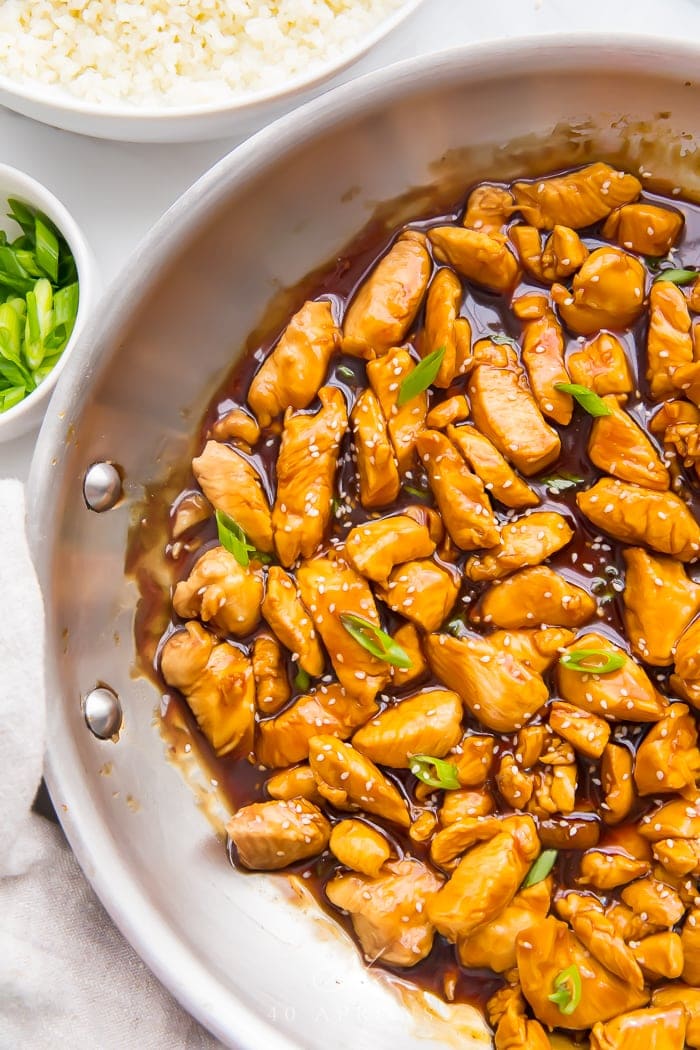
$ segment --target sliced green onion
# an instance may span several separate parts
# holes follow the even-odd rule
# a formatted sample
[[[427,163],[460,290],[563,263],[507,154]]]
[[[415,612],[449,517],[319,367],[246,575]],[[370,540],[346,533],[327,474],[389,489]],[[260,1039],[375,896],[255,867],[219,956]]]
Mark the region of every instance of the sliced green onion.
[[[508,345],[518,349],[518,344],[516,340],[502,333],[488,335],[487,337],[491,342],[500,345]]]
[[[0,355],[19,364],[21,352],[21,333],[22,327],[20,315],[10,301],[0,305]]]
[[[400,385],[396,405],[401,406],[429,388],[434,381],[438,374],[447,348],[443,346],[431,352],[409,373],[405,376]]]
[[[7,203],[9,208],[8,217],[12,219],[18,224],[25,234],[30,235],[34,233],[35,227],[34,223],[35,217],[35,213],[20,201],[10,198]]]
[[[23,400],[26,394],[26,390],[24,386],[14,386],[6,389],[0,393],[0,413],[8,410]]]
[[[525,879],[522,884],[522,888],[527,888],[535,885],[543,881],[550,873],[556,861],[558,854],[557,849],[549,849],[542,852],[532,865]]]
[[[572,383],[555,383],[555,389],[560,392],[570,394],[584,410],[594,417],[608,416],[612,414],[610,410],[596,393],[583,385]]]
[[[342,365],[337,367],[336,374],[342,378],[349,379],[354,379],[355,375],[354,371],[350,368]]]
[[[447,622],[446,629],[449,633],[458,638],[465,637],[468,633],[465,623],[461,618],[456,617]]]
[[[408,485],[404,485],[403,488],[406,493],[414,496],[417,498],[425,499],[429,497],[430,493],[428,491],[424,490]]]
[[[554,992],[548,996],[549,1001],[555,1003],[562,1014],[567,1016],[573,1013],[580,1003],[582,994],[582,985],[580,971],[575,964],[558,973],[553,981]]]
[[[241,566],[248,566],[250,546],[243,530],[233,519],[224,512],[216,509],[216,521],[219,541],[226,550],[231,553]]]
[[[297,671],[294,680],[295,688],[303,692],[307,691],[311,683],[311,677],[301,666]]]
[[[404,649],[400,646],[385,632],[370,621],[354,613],[341,613],[340,619],[343,626],[353,639],[367,651],[377,658],[401,669],[410,669],[413,665],[411,659]]]
[[[554,494],[566,491],[584,482],[584,478],[575,475],[562,473],[561,475],[556,475],[543,478],[542,483]]]
[[[45,277],[36,282],[32,291],[26,294],[27,314],[25,328],[25,338],[24,355],[30,368],[35,369],[41,365],[45,356],[44,340],[49,334],[53,326],[53,296],[51,284]]]
[[[415,755],[410,757],[410,771],[419,779],[428,786],[445,790],[456,790],[461,787],[458,777],[458,771],[455,765],[442,759],[427,755]]]
[[[58,238],[41,215],[37,214],[35,218],[35,250],[37,263],[54,283],[58,283],[59,247]]]
[[[695,281],[700,275],[700,271],[680,268],[665,269],[658,273],[654,279],[654,283],[666,281],[671,282],[677,285],[686,285]]]
[[[626,658],[623,654],[601,649],[578,649],[567,652],[560,657],[559,663],[567,669],[582,673],[601,674],[607,674],[618,670],[624,666]]]

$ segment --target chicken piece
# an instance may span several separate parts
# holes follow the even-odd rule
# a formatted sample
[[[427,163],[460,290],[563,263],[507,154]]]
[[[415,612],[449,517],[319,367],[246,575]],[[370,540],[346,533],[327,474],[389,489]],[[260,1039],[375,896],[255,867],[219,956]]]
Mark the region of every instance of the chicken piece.
[[[394,501],[398,496],[401,485],[392,444],[389,439],[386,421],[377,398],[371,389],[366,388],[359,395],[351,415],[357,459],[357,471],[359,479],[360,501],[366,509],[381,507]]]
[[[670,400],[662,403],[652,417],[649,424],[649,428],[652,433],[664,441],[664,445],[668,443],[665,435],[669,427],[682,423],[700,424],[700,408],[683,400]]]
[[[700,874],[700,810],[697,803],[690,803],[683,800],[675,800],[662,806],[654,812],[644,817],[639,825],[640,834],[652,844],[653,856],[671,877],[680,877]]]
[[[590,952],[592,956],[612,973],[626,981],[637,990],[642,990],[644,986],[644,977],[633,952],[619,935],[612,921],[601,910],[585,907],[574,911],[569,920],[574,932],[581,942]]]
[[[696,619],[687,627],[678,640],[675,653],[675,670],[677,677],[686,682],[693,682],[700,678],[700,620]]]
[[[511,228],[510,237],[516,248],[520,262],[524,269],[538,281],[549,284],[567,277],[576,272],[588,256],[589,251],[574,230],[566,226],[556,225],[542,247],[539,230],[532,226],[518,225]]]
[[[253,643],[252,662],[255,685],[256,704],[259,712],[264,715],[274,715],[288,702],[291,692],[282,651],[276,639],[260,633]]]
[[[551,1050],[552,1045],[544,1029],[538,1021],[529,1019],[523,1011],[518,1011],[515,1005],[512,1001],[506,1010],[497,1027],[494,1038],[495,1050]]]
[[[693,348],[690,330],[691,325],[687,302],[681,289],[668,280],[652,283],[649,299],[649,321],[647,341],[648,378],[652,397],[656,400],[662,400],[677,393],[674,376],[679,367],[693,362]]]
[[[561,850],[573,849],[578,850],[585,850],[598,846],[601,824],[596,814],[575,814],[563,817],[560,813],[538,819],[538,830],[543,848]]]
[[[465,278],[494,292],[503,293],[508,292],[517,284],[520,274],[518,262],[508,245],[503,235],[454,226],[432,227],[427,233],[436,259],[447,263]]]
[[[435,814],[428,810],[423,810],[416,819],[412,821],[408,834],[412,841],[418,843],[423,843],[428,841],[433,834],[438,823]],[[422,784],[421,787],[427,787],[427,785]]]
[[[446,791],[439,812],[440,823],[443,828],[465,818],[483,816],[492,813],[495,805],[492,795],[486,788],[479,790],[460,790]]]
[[[419,558],[428,557],[433,554],[436,546],[426,525],[415,521],[412,517],[400,514],[364,522],[351,530],[345,542],[344,556],[357,573],[377,583],[382,583],[387,580],[395,566]]]
[[[326,894],[333,905],[350,914],[354,928],[366,960],[371,963],[381,959],[383,963],[393,966],[411,967],[431,953],[434,937],[434,928],[427,915],[427,904],[443,884],[442,878],[414,858],[387,862],[379,875],[373,878],[360,874],[337,874],[325,887]]]
[[[425,391],[398,406],[398,398],[401,385],[406,376],[417,366],[407,349],[399,348],[366,365],[366,370],[371,387],[379,402],[387,424],[390,439],[394,449],[399,471],[402,476],[414,466],[416,437],[424,427],[427,410],[427,395]]]
[[[493,546],[499,542],[499,530],[483,486],[479,478],[469,470],[464,460],[445,435],[435,430],[425,430],[417,438],[416,447],[428,475],[430,485],[448,531],[455,544],[465,551]]]
[[[632,392],[634,388],[634,379],[624,347],[618,338],[609,332],[601,332],[581,348],[567,357],[566,363],[572,382],[588,387],[600,396],[611,394],[624,395]]]
[[[663,433],[663,438],[665,449],[679,458],[686,469],[694,468],[696,477],[700,477],[700,419],[695,419],[691,422],[676,422],[669,425]],[[666,402],[665,406],[673,404],[682,404],[689,409],[697,411],[697,407],[687,402]]]
[[[514,353],[510,348],[499,347],[510,351],[505,358],[506,364],[498,365],[484,360],[475,367],[470,376],[468,390],[475,425],[517,469],[527,476],[539,473],[556,460],[562,447],[557,432],[545,421]]]
[[[489,637],[489,642],[503,652],[508,652],[515,658],[536,672],[542,674],[551,668],[560,655],[560,650],[572,643],[575,637],[574,632],[566,629],[556,628],[544,628],[546,629],[511,631],[495,631]]]
[[[536,771],[533,776],[534,780],[532,797],[527,805],[528,812],[540,818],[559,813],[566,815],[572,813],[576,807],[577,769],[575,763]]]
[[[622,551],[626,566],[624,598],[624,620],[626,632],[634,654],[649,664],[660,667],[671,665],[679,638],[700,610],[700,586],[688,577],[683,566],[670,557],[656,557],[641,548],[628,548]]]
[[[576,757],[574,749],[567,741],[561,738],[550,730],[544,737],[543,746],[539,758],[539,762],[543,765],[558,766],[575,764]],[[518,736],[519,739],[524,730]]]
[[[631,856],[624,851],[608,852],[602,849],[593,849],[585,852],[581,858],[580,873],[577,881],[581,885],[585,886],[589,885],[601,890],[609,890],[628,883],[647,874],[650,868],[649,863]]]
[[[497,732],[508,733],[520,729],[544,704],[548,697],[548,690],[540,675],[531,670],[509,653],[494,646],[490,639],[474,636],[458,639],[445,634],[427,636],[425,643],[426,655],[435,676],[460,696],[468,712],[486,727]]]
[[[621,893],[621,900],[635,912],[645,916],[645,920],[656,926],[670,928],[679,922],[685,911],[685,905],[673,887],[651,876],[647,876],[625,887]]]
[[[308,764],[301,764],[281,771],[270,777],[265,784],[266,793],[273,799],[282,800],[289,800],[303,798],[318,804],[323,801],[318,793],[314,776]]]
[[[685,1010],[681,1003],[661,1008],[640,1010],[620,1015],[604,1024],[599,1022],[594,1025],[591,1033],[590,1050],[683,1050],[685,1044],[687,1021]]]
[[[241,637],[250,634],[259,623],[263,589],[262,574],[258,568],[240,565],[236,558],[220,545],[207,550],[196,562],[188,578],[178,583],[173,594],[173,606],[177,614],[184,619],[198,618],[217,627],[225,633]]]
[[[309,613],[302,603],[293,580],[282,568],[272,565],[268,571],[266,593],[262,605],[263,616],[281,643],[289,649],[301,668],[314,678],[322,675],[325,667],[325,659]]]
[[[317,782],[319,793],[338,809],[361,809],[379,816],[402,827],[408,827],[410,823],[407,804],[391,781],[366,757],[349,745],[327,735],[318,735],[310,740],[309,763]]]
[[[593,650],[620,655],[624,658],[624,665],[617,670],[598,675],[593,668],[590,672],[583,672],[569,668],[560,662],[557,671],[557,685],[562,698],[577,707],[612,721],[656,722],[663,716],[666,706],[665,700],[656,690],[643,669],[605,636],[593,632],[579,636],[567,649],[568,654],[581,650]]]
[[[543,724],[527,726],[518,732],[516,740],[516,754],[518,763],[525,769],[533,768],[540,759],[547,746],[550,735],[548,727]]]
[[[337,388],[324,387],[318,392],[322,408],[314,415],[287,411],[276,468],[277,478],[277,493],[272,515],[275,546],[281,562],[289,568],[299,557],[308,558],[316,551],[325,536],[331,517],[331,498],[333,494],[339,448],[347,427],[348,419],[343,395]]]
[[[508,1010],[512,1010],[518,1015],[523,1015],[525,1011],[525,1004],[517,978],[517,974],[514,970],[506,974],[506,980],[516,982],[503,984],[489,999],[486,1006],[486,1015],[491,1026],[496,1028]]]
[[[606,163],[595,162],[573,172],[531,181],[518,181],[513,184],[512,191],[518,208],[529,223],[541,229],[553,229],[555,225],[566,225],[575,229],[581,229],[606,218],[614,210],[637,199],[642,189],[641,183],[632,175],[616,170]]]
[[[439,932],[452,941],[466,937],[480,926],[495,919],[512,901],[531,865],[541,850],[534,821],[523,816],[514,832],[503,831],[487,842],[475,846],[462,858],[447,884],[427,902],[428,916]]]
[[[252,749],[255,713],[255,686],[250,659],[240,650],[226,642],[220,642],[195,621],[189,621],[184,629],[171,634],[163,648],[161,660],[161,672],[166,683],[183,694],[198,723],[199,727],[218,757],[238,750],[244,755]]]
[[[611,478],[603,477],[588,490],[577,494],[576,498],[579,508],[594,525],[615,538],[631,545],[645,544],[660,553],[669,554],[683,561],[690,561],[697,557],[700,550],[700,526],[686,504],[675,493],[655,491]]]
[[[700,909],[694,907],[687,915],[681,933],[681,938],[684,957],[684,963],[682,978],[685,983],[692,986],[700,986]]]
[[[677,211],[644,202],[624,205],[610,214],[602,228],[602,236],[609,240],[615,240],[621,246],[638,254],[653,257],[661,257],[666,255],[674,245],[683,226],[683,216]]]
[[[391,348],[401,343],[409,331],[422,302],[431,274],[432,264],[425,242],[425,236],[416,231],[410,230],[401,234],[387,253],[364,280],[350,302],[344,318],[342,346],[345,353],[366,358],[383,355]]]
[[[465,574],[471,581],[500,580],[519,569],[540,565],[546,559],[568,544],[573,536],[573,531],[564,517],[556,512],[544,511],[533,513],[509,522],[502,527],[500,544],[483,554],[477,554],[469,558],[465,567]]]
[[[474,188],[471,192],[468,199],[463,222],[464,227],[482,231],[489,234],[502,233],[504,227],[509,221],[514,209],[514,200],[509,190],[500,186],[483,183]]]
[[[286,767],[292,764],[305,761],[309,756],[309,740],[320,732],[347,740],[354,731],[377,712],[377,704],[372,700],[359,701],[347,694],[344,688],[337,683],[321,684],[315,691],[298,699],[276,717],[259,722],[255,754],[262,765],[272,768]]]
[[[236,849],[240,863],[250,869],[264,871],[278,870],[296,862],[312,857],[322,852],[328,844],[330,833],[330,825],[319,808],[307,799],[298,798],[290,800],[278,800],[252,804],[239,809],[228,822],[226,830]]]
[[[571,291],[562,284],[553,284],[551,291],[551,296],[565,325],[576,334],[591,335],[604,328],[625,329],[633,325],[643,311],[645,287],[645,269],[636,258],[616,248],[608,246],[596,249],[591,253],[573,279]]]
[[[667,708],[664,718],[653,726],[638,748],[635,761],[634,779],[640,796],[671,792],[683,793],[695,789],[696,782],[700,775],[700,751],[697,746],[697,728],[686,704],[674,703]]]
[[[507,507],[520,508],[536,506],[540,501],[539,496],[515,472],[491,441],[482,434],[473,426],[449,426],[447,432],[449,438],[459,451],[475,474],[479,477],[485,488],[492,496]]]
[[[460,818],[435,833],[430,843],[430,859],[435,866],[450,870],[456,866],[452,862],[477,843],[491,840],[498,834],[507,829],[503,827],[504,821],[496,816],[483,816]]]
[[[391,574],[385,586],[378,589],[379,597],[394,611],[428,632],[437,630],[451,612],[459,592],[459,581],[454,570],[450,571],[431,560],[410,561],[396,568]]]
[[[377,764],[398,768],[410,769],[412,756],[420,754],[441,758],[460,741],[462,735],[461,722],[463,711],[461,701],[455,693],[446,690],[432,689],[388,707],[361,728],[352,739],[353,747]]]
[[[427,413],[426,424],[429,429],[445,429],[451,424],[468,419],[469,413],[469,406],[466,398],[462,393],[448,398],[440,402]]]
[[[419,636],[415,626],[410,623],[405,623],[393,633],[393,639],[407,654],[411,662],[411,667],[406,669],[391,666],[391,675],[394,686],[398,689],[402,689],[420,679],[428,669],[428,665],[423,653]]]
[[[331,357],[340,344],[340,331],[333,317],[332,303],[327,300],[306,302],[290,321],[273,350],[266,358],[251,382],[248,395],[248,401],[262,428],[266,427],[278,416],[290,408],[305,409],[311,404],[323,384]]]
[[[192,460],[193,473],[208,500],[213,506],[233,519],[241,528],[257,549],[268,554],[273,548],[271,513],[258,473],[241,454],[228,446],[215,441],[208,441],[201,455]]]
[[[610,736],[610,727],[606,721],[594,714],[562,701],[556,701],[549,707],[549,723],[552,730],[571,743],[577,752],[587,758],[598,759],[603,755]]]
[[[173,540],[181,539],[190,529],[204,522],[214,513],[213,509],[201,492],[188,492],[178,499],[174,505],[171,521],[171,535]]]
[[[530,801],[535,787],[535,778],[533,774],[524,772],[513,755],[506,753],[501,757],[496,778],[496,783],[499,791],[508,805],[515,809],[524,809]]]
[[[602,399],[610,414],[593,419],[588,444],[588,454],[592,462],[603,471],[625,481],[652,489],[663,491],[669,488],[670,482],[669,474],[652,443],[638,424],[620,405],[615,395],[607,395]]]
[[[673,373],[672,378],[674,389],[687,398],[697,406],[700,406],[700,361],[694,361],[691,363],[681,365],[677,367]]]
[[[453,271],[447,268],[441,268],[436,273],[429,287],[426,304],[422,349],[423,358],[439,349],[444,349],[442,361],[433,385],[443,389],[451,386],[455,379],[466,371],[471,352],[471,329],[468,319],[459,315],[463,296],[461,281]]]
[[[685,1008],[687,1016],[687,1027],[685,1037],[687,1046],[693,1048],[700,1048],[700,988],[693,988],[676,981],[672,984],[654,989],[652,993],[651,1006],[663,1008],[677,1004],[681,1005]]]
[[[552,1027],[582,1030],[589,1028],[598,1021],[604,1021],[622,1012],[644,1006],[648,1002],[649,992],[636,988],[611,972],[589,953],[575,934],[563,923],[550,915],[517,936],[516,959],[524,996],[541,1022]],[[563,1014],[556,1003],[548,999],[556,990],[555,981],[573,965],[578,969],[581,983],[581,995],[578,1003],[571,1013]]]
[[[664,932],[647,937],[639,942],[635,942],[634,953],[635,958],[651,981],[662,979],[675,979],[680,977],[683,971],[684,957],[682,942],[680,936],[673,932]]]
[[[457,938],[457,950],[460,964],[466,968],[490,969],[497,973],[502,973],[513,968],[516,962],[515,942],[518,935],[543,919],[549,911],[553,879],[547,878],[532,886],[520,890],[502,912],[490,922],[476,929],[469,936]]]
[[[235,408],[227,412],[214,423],[208,436],[217,441],[226,442],[239,442],[247,448],[252,448],[260,438],[260,428],[256,420],[241,408]]]
[[[516,301],[520,306],[520,316],[526,315],[523,337],[522,359],[528,374],[530,386],[542,414],[561,425],[567,425],[571,420],[573,413],[573,399],[570,394],[564,393],[556,389],[556,384],[571,382],[564,363],[564,341],[561,328],[544,295],[529,294]]]
[[[378,876],[383,865],[391,857],[391,848],[385,837],[372,826],[356,819],[347,819],[339,822],[333,827],[330,837],[329,846],[331,851],[341,864],[355,871],[373,878]]]
[[[578,627],[589,621],[596,611],[596,601],[581,588],[570,583],[559,573],[546,566],[540,565],[524,569],[490,587],[484,594],[474,617],[475,622],[490,623],[503,628],[529,628],[533,623],[570,627]]]
[[[473,788],[482,787],[488,778],[493,760],[495,741],[493,737],[484,735],[469,733],[455,746],[449,760],[454,760],[460,785],[465,788]]]
[[[353,614],[377,626],[381,626],[373,595],[365,579],[332,553],[302,564],[297,572],[297,581],[304,603],[312,615],[316,629],[325,645],[338,678],[349,694],[363,700],[373,699],[389,680],[391,666],[369,652],[352,637],[342,624],[341,614]]]

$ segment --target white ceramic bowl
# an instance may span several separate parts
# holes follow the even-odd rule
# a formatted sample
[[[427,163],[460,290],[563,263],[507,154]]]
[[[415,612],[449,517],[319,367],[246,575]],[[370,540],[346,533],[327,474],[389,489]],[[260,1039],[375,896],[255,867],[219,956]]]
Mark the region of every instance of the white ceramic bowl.
[[[98,283],[96,266],[92,252],[79,226],[61,202],[45,187],[27,174],[9,166],[0,164],[0,227],[14,237],[20,232],[15,223],[5,216],[7,199],[14,198],[41,211],[48,216],[63,235],[73,254],[78,274],[79,290],[79,306],[73,332],[56,366],[41,384],[20,403],[0,415],[0,442],[14,439],[40,424],[46,411],[52,393],[69,357],[85,326],[86,319],[98,296]]]
[[[133,620],[138,594],[123,572],[128,533],[145,492],[188,454],[199,415],[279,291],[336,256],[374,214],[379,202],[401,201],[393,216],[414,217],[435,203],[453,201],[477,180],[540,173],[599,157],[683,187],[700,200],[698,45],[606,34],[489,43],[407,62],[342,86],[259,133],[202,177],[153,229],[109,301],[93,318],[59,385],[40,436],[29,483],[30,537],[46,605],[49,696],[47,776],[53,801],[77,857],[109,912],[143,958],[183,1004],[228,1045],[244,1050],[466,1050],[491,1044],[473,1020],[466,1035],[447,1008],[415,1018],[363,963],[346,935],[317,911],[289,904],[281,878],[233,871],[181,772],[168,762],[152,716],[159,695],[149,681],[133,679]],[[79,699],[101,681],[121,696],[125,723],[117,743],[98,741],[86,728]],[[89,512],[81,495],[84,472],[97,459],[118,462],[125,480],[124,499],[106,515]]]
[[[358,37],[353,46],[340,57],[314,67],[309,74],[300,75],[286,82],[284,86],[232,98],[229,104],[215,103],[184,107],[161,106],[145,107],[123,103],[106,104],[85,101],[56,86],[39,82],[19,83],[0,72],[0,104],[45,123],[74,132],[101,138],[137,142],[169,142],[203,140],[235,135],[242,139],[283,114],[295,105],[308,100],[326,83],[358,60],[406,19],[424,0],[405,0],[400,7],[376,24],[371,31]]]

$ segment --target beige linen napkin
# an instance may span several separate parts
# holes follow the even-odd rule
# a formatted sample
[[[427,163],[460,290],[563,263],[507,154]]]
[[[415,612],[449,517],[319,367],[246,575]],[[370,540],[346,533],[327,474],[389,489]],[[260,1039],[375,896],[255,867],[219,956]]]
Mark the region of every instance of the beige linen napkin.
[[[0,482],[0,1050],[179,1050],[186,1047],[207,1050],[221,1045],[179,1007],[117,931],[84,878],[58,826],[30,811],[41,776],[45,738],[43,663],[44,624],[42,600],[24,537],[24,490],[18,481]]]

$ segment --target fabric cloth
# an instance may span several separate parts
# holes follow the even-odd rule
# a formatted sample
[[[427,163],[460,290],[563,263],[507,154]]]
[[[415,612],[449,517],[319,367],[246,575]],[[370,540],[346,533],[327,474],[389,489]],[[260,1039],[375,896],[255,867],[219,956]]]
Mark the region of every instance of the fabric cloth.
[[[185,1013],[147,969],[110,920],[84,878],[58,826],[31,810],[42,772],[45,732],[43,665],[43,605],[25,540],[23,487],[17,481],[0,481],[0,592],[4,604],[0,624],[0,1050],[181,1050],[208,1050],[222,1045]]]

